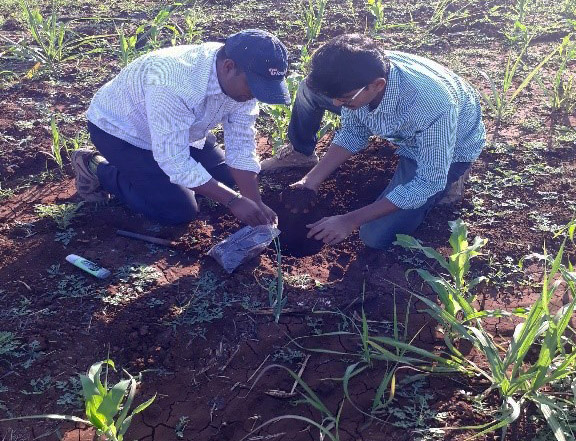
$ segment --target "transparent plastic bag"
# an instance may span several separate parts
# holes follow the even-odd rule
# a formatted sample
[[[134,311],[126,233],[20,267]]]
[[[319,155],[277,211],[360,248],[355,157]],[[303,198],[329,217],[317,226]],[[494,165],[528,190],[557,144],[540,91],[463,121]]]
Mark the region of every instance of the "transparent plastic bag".
[[[255,227],[247,226],[234,233],[224,240],[215,245],[209,250],[207,254],[213,257],[228,273],[232,273],[238,266],[260,254],[280,233],[279,229],[270,225],[260,225]]]

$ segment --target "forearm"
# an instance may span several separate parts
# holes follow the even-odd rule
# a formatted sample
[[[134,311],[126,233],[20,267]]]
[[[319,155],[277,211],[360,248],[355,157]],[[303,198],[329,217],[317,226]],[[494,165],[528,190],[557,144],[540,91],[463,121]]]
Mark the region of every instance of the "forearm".
[[[224,184],[212,178],[206,183],[196,187],[192,189],[198,193],[224,205],[228,205],[229,203],[237,194],[233,189],[231,189]]]
[[[258,175],[254,172],[232,168],[230,168],[231,173],[242,195],[256,202],[261,201],[261,197],[259,187]]]
[[[319,186],[342,164],[354,154],[338,145],[332,144],[326,153],[315,167],[302,178],[301,182],[305,187],[313,189],[314,191],[318,191]]]
[[[344,215],[355,229],[357,229],[362,225],[371,221],[390,214],[400,209],[387,199],[383,198],[361,208],[350,212]]]

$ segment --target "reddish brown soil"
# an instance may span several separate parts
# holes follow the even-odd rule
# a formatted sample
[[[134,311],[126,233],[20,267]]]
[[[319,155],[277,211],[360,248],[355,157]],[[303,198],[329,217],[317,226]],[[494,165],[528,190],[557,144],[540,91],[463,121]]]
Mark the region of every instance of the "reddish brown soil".
[[[372,422],[357,409],[368,411],[387,366],[377,363],[350,381],[350,400],[343,399],[342,378],[348,366],[360,361],[361,349],[357,336],[315,336],[355,328],[363,309],[379,333],[390,336],[395,304],[399,315],[410,312],[407,334],[418,346],[442,349],[434,323],[409,293],[413,291],[435,297],[412,272],[407,280],[405,271],[423,263],[397,247],[385,252],[366,249],[355,234],[337,246],[327,247],[304,238],[306,228],[292,233],[301,240],[291,241],[283,235],[286,307],[277,324],[269,307],[268,286],[276,275],[276,253],[273,246],[229,276],[206,252],[211,246],[242,226],[224,208],[203,202],[199,219],[184,227],[161,228],[115,202],[103,206],[85,205],[71,226],[76,234],[67,246],[55,240],[58,230],[52,220],[37,217],[33,205],[78,202],[68,160],[61,173],[47,157],[51,143],[47,112],[66,112],[77,117],[61,129],[68,137],[83,129],[83,111],[103,77],[97,60],[82,60],[81,66],[67,65],[56,83],[45,76],[17,81],[0,91],[0,169],[2,189],[14,189],[15,195],[3,200],[0,209],[0,329],[14,333],[19,343],[18,354],[0,358],[0,417],[48,413],[83,414],[77,407],[58,404],[64,390],[55,386],[108,356],[132,374],[144,372],[137,396],[138,403],[157,393],[155,404],[135,418],[127,439],[146,441],[238,441],[263,422],[280,415],[295,414],[321,421],[321,413],[293,399],[270,396],[269,390],[291,391],[293,381],[286,371],[274,367],[254,383],[266,365],[281,364],[298,372],[303,359],[289,356],[298,350],[310,357],[301,376],[335,415],[342,404],[340,440],[415,440],[415,431],[395,427],[396,419],[388,415]],[[471,234],[489,238],[486,250],[495,261],[515,263],[529,251],[540,251],[545,239],[550,250],[560,243],[549,231],[535,229],[527,210],[546,214],[549,223],[561,225],[571,220],[570,200],[574,200],[574,151],[565,144],[535,152],[524,146],[531,141],[548,141],[552,128],[544,110],[532,107],[528,113],[545,121],[546,127],[535,133],[524,133],[516,126],[505,126],[500,134],[516,153],[487,148],[471,172],[480,184],[468,185],[463,202],[435,208],[416,236],[426,244],[447,253],[448,221],[466,215]],[[392,176],[396,162],[391,145],[377,140],[364,152],[345,164],[321,189],[314,213],[283,213],[278,194],[303,175],[297,171],[262,178],[263,198],[280,212],[282,230],[300,227],[327,214],[339,214],[372,203]],[[452,375],[427,379],[419,393],[433,393],[432,408],[449,414],[444,425],[459,427],[487,422],[461,393],[480,393],[487,385]],[[526,273],[510,273],[482,290],[478,299],[485,309],[530,305],[538,290],[523,283]],[[91,439],[92,432],[43,422],[0,422],[0,438],[8,440],[57,439],[61,433],[67,441]],[[264,429],[251,439],[316,440],[319,432],[304,423],[286,419]],[[564,172],[561,176],[533,172],[528,181],[496,189],[483,189],[497,176],[541,163]],[[71,253],[79,254],[113,271],[111,279],[100,281],[65,262],[65,256]],[[175,248],[160,247],[116,235],[118,228],[179,242]],[[128,265],[153,267],[158,273],[148,283],[117,272]],[[505,319],[494,319],[487,324],[497,336],[509,337],[514,325]],[[495,267],[489,257],[478,259],[473,272],[487,274]],[[490,210],[497,213],[514,200],[525,204],[502,215],[482,216]],[[270,156],[271,148],[264,136],[258,142],[262,157]],[[348,23],[329,28],[328,34],[357,29]],[[463,431],[447,431],[444,439],[465,439]],[[189,420],[179,439],[175,429],[183,416]],[[17,34],[19,25],[6,21],[4,32]],[[527,426],[514,436],[523,440],[535,429]],[[527,267],[534,280],[540,279],[538,265]],[[10,67],[25,73],[31,66],[25,63]],[[221,33],[238,26],[225,21]],[[50,377],[44,391],[36,381]],[[262,25],[260,17],[252,17],[251,25]],[[415,372],[402,370],[398,380]],[[320,152],[324,151],[329,139],[322,140]],[[186,304],[197,308],[185,314]],[[560,296],[554,303],[556,307],[564,302]],[[50,176],[39,175],[48,168]],[[556,199],[544,198],[554,192]]]

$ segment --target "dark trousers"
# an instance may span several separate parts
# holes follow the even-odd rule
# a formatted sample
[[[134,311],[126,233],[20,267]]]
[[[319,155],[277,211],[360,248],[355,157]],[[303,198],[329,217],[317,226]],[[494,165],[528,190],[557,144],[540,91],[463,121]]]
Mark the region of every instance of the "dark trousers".
[[[99,164],[97,171],[97,176],[103,189],[114,195],[134,211],[162,224],[173,225],[189,222],[195,218],[198,212],[198,207],[194,191],[188,188],[172,183],[153,157],[152,151],[140,148],[107,133],[88,121],[88,129],[92,141],[98,150],[107,160],[109,164]],[[204,167],[212,177],[230,187],[234,187],[234,181],[229,168],[225,163],[223,150],[215,145],[215,139],[208,140],[202,150],[190,146],[190,156]]]
[[[432,207],[438,203],[450,188],[472,165],[468,162],[456,162],[451,164],[448,174],[445,189],[430,197],[421,207],[413,209],[402,209],[362,225],[359,231],[360,238],[368,247],[379,249],[388,249],[396,239],[396,234],[413,234],[423,221]],[[377,199],[382,199],[396,187],[408,183],[415,177],[418,166],[414,160],[401,156],[394,175],[386,188]]]

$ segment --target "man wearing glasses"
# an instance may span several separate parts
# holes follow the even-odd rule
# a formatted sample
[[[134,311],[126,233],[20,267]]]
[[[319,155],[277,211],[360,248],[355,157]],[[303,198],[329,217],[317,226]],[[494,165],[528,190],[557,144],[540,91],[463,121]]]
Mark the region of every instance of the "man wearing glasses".
[[[357,229],[366,246],[379,249],[387,249],[396,238],[396,234],[412,234],[421,223],[432,206],[440,201],[452,185],[462,180],[473,162],[479,155],[486,141],[478,93],[466,81],[446,68],[428,59],[396,51],[383,51],[371,38],[356,34],[346,34],[333,39],[320,48],[313,56],[310,74],[299,90],[294,108],[289,135],[292,145],[283,153],[262,163],[262,170],[270,172],[286,167],[315,166],[303,178],[292,186],[318,191],[321,184],[347,159],[366,148],[370,137],[374,135],[390,140],[398,147],[399,162],[393,178],[375,202],[346,214],[326,217],[311,225],[308,236],[332,245],[340,242]],[[324,110],[341,111],[341,128],[320,162],[314,153],[315,138]]]

